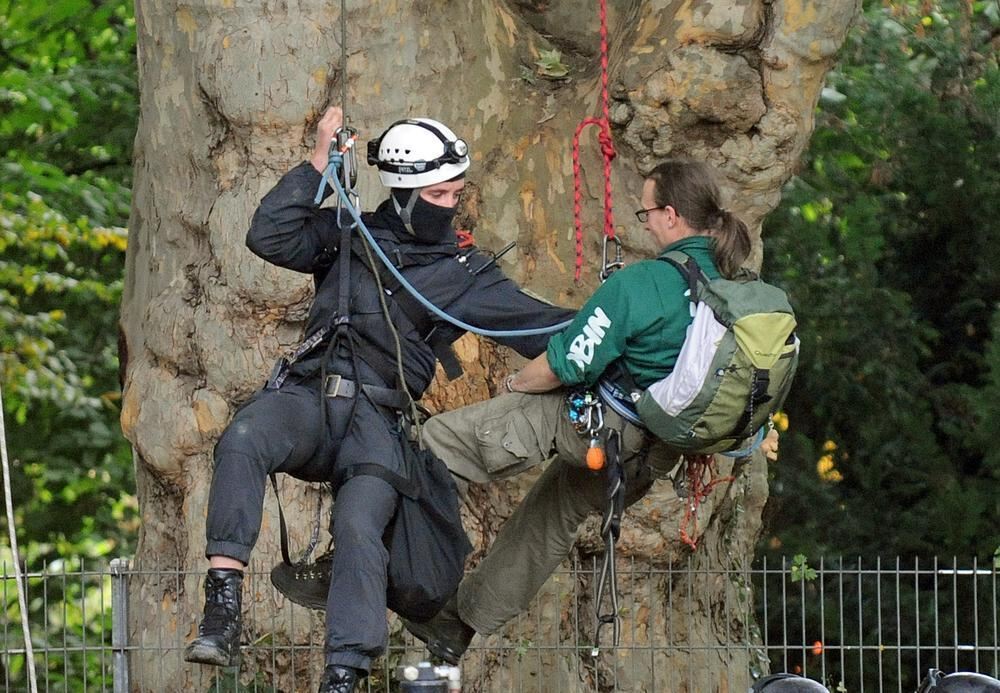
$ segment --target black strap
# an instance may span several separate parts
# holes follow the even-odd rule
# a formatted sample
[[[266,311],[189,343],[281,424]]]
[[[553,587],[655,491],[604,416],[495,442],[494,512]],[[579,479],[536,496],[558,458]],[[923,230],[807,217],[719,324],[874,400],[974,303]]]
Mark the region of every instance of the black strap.
[[[768,392],[770,382],[769,370],[754,368],[751,380],[751,387],[746,406],[729,437],[739,437],[743,436],[759,406],[765,404],[772,399]]]
[[[366,240],[356,235],[350,246],[353,253],[371,272],[377,273],[384,289],[423,338],[431,332],[433,328],[432,319],[429,312],[406,290],[402,286],[398,279],[380,262],[368,263],[368,257],[364,247]]]
[[[446,375],[449,380],[453,380],[459,377],[463,374],[463,369],[450,340],[445,335],[443,330],[439,330],[436,326],[425,339],[438,360],[441,364]]]
[[[360,387],[370,401],[377,405],[388,407],[393,409],[402,410],[408,407],[409,403],[408,395],[403,391],[365,383],[361,383]],[[358,393],[358,382],[347,379],[338,374],[328,374],[325,379],[323,387],[324,394],[329,397],[355,398]]]
[[[341,329],[350,323],[350,273],[351,253],[341,252],[338,257],[338,308],[334,323],[337,328]],[[351,241],[351,227],[341,227],[340,242],[341,249],[348,248]]]
[[[289,553],[287,528],[286,521],[284,516],[277,484],[275,473],[270,473],[269,475],[277,500],[279,516],[280,538],[280,545],[283,562],[288,565],[293,565]]]
[[[358,463],[350,466],[338,476],[338,484],[341,485],[351,479],[360,476],[374,476],[387,482],[399,493],[413,500],[419,500],[422,490],[412,480],[397,474],[380,465],[372,463]]]
[[[621,435],[619,431],[609,428],[605,446],[606,456],[605,473],[607,506],[602,523],[601,533],[607,542],[610,536],[612,541],[618,539],[620,535],[620,527],[624,509],[625,491],[625,477],[621,457]]]

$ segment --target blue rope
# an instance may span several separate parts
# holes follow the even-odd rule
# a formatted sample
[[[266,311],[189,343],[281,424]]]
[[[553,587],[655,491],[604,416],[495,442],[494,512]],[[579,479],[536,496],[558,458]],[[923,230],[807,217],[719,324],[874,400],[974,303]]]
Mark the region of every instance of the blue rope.
[[[473,326],[449,315],[429,301],[412,286],[395,267],[369,232],[358,211],[352,204],[348,195],[336,174],[336,170],[342,158],[338,153],[332,157],[328,166],[323,175],[314,201],[317,205],[321,203],[326,184],[331,183],[339,196],[343,205],[354,219],[356,225],[384,265],[408,292],[433,314],[449,323],[466,331],[488,337],[513,337],[530,336],[553,333],[563,329],[572,323],[571,319],[548,327],[518,330],[489,330]]]
[[[762,426],[759,430],[753,442],[746,448],[739,450],[727,452],[720,452],[721,455],[734,458],[750,456],[749,455],[761,445],[764,439],[764,433],[765,427]]]

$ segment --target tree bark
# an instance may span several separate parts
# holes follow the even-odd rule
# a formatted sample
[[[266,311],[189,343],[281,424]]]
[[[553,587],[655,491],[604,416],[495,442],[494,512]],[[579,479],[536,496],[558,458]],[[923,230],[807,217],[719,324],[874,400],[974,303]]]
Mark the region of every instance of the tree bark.
[[[144,574],[133,581],[132,641],[183,643],[193,634],[198,618],[212,446],[238,405],[260,385],[277,355],[297,344],[311,295],[310,278],[267,265],[244,249],[243,238],[256,203],[283,172],[307,156],[318,115],[347,92],[346,113],[366,141],[400,117],[424,115],[440,119],[469,141],[474,155],[463,221],[487,250],[517,240],[517,248],[499,261],[510,277],[559,304],[578,305],[594,290],[600,256],[603,180],[595,135],[584,136],[585,274],[580,286],[573,281],[571,136],[579,120],[599,111],[598,5],[571,0],[347,1],[346,66],[341,62],[340,3],[322,0],[137,1],[141,104],[122,326],[129,355],[121,427],[134,446],[142,524],[135,565],[142,570],[190,571],[180,579]],[[613,164],[616,228],[632,261],[655,250],[632,221],[644,173],[666,156],[705,159],[720,169],[730,206],[758,235],[754,259],[760,263],[759,222],[777,203],[813,128],[813,112],[823,80],[859,6],[858,0],[615,0],[609,10],[612,132],[618,155]],[[669,484],[660,484],[627,515],[621,552],[640,565],[733,569],[750,564],[767,491],[765,466],[750,467],[701,506],[696,529],[702,544],[693,557],[677,536],[683,505]],[[691,691],[725,690],[725,670],[749,670],[751,653],[690,650],[701,643],[749,640],[750,623],[723,619],[712,607],[745,586],[701,578],[690,584],[660,583],[656,597],[667,601],[669,590],[695,590],[699,607],[653,662],[658,673],[679,672],[659,690],[684,691],[692,665],[699,677]],[[458,343],[468,374],[448,384],[439,379],[427,399],[432,408],[450,408],[487,398],[510,365],[510,355],[468,335]],[[265,579],[251,579],[245,589],[246,643],[270,634],[275,642],[321,642],[320,620],[298,618]],[[465,518],[478,547],[487,543],[531,480],[525,478],[472,491]],[[132,665],[137,691],[200,690],[215,672],[166,658]],[[281,483],[286,510],[293,517],[292,542],[304,547],[323,490],[285,478]],[[251,570],[267,571],[277,559],[276,507],[270,494]],[[633,609],[629,616],[646,643],[664,643],[663,611]],[[464,675],[475,690],[505,690],[510,671],[471,664]],[[580,669],[547,655],[541,676],[561,690],[575,690]],[[560,49],[568,78],[547,80],[535,68],[540,50]],[[371,169],[363,167],[359,188],[368,209],[384,195]],[[559,632],[561,615],[538,617],[538,639]],[[592,527],[580,541],[583,553],[599,550]],[[587,675],[609,680],[602,659]],[[652,667],[648,653],[630,673]],[[276,668],[271,660],[256,662],[259,672]],[[287,661],[273,676],[287,675]]]

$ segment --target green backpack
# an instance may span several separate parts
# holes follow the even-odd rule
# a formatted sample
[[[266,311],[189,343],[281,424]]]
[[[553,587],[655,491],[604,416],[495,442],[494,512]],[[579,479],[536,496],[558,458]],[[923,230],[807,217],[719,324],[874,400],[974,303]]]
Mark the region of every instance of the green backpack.
[[[692,257],[680,251],[671,251],[659,259],[674,265],[688,281],[694,316],[673,371],[640,393],[635,404],[640,420],[655,435],[681,452],[703,454],[730,451],[761,430],[771,415],[780,408],[789,391],[798,360],[799,342],[794,332],[796,321],[785,292],[750,273],[734,279],[708,279]]]

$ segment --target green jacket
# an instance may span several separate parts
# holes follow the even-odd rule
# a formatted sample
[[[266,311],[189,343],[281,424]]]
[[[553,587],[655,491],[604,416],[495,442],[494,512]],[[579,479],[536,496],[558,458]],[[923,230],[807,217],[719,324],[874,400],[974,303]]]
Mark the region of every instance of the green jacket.
[[[693,316],[687,284],[678,270],[667,262],[656,260],[643,260],[615,272],[595,292],[577,314],[571,325],[550,339],[547,349],[548,364],[565,385],[594,385],[609,365],[620,358],[637,385],[644,388],[669,374],[675,364]],[[719,278],[713,255],[714,240],[707,236],[694,236],[682,239],[664,248],[661,254],[674,250],[680,250],[690,254],[710,279]]]

